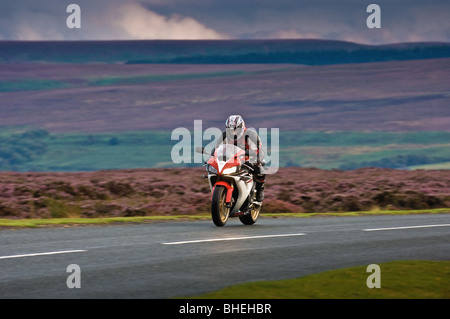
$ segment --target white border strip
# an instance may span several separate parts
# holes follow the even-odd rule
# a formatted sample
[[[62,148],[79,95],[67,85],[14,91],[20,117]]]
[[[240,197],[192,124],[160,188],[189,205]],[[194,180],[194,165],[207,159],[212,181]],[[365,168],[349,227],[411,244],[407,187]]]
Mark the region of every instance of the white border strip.
[[[450,224],[439,224],[435,225],[427,225],[409,226],[402,226],[398,227],[382,228],[364,229],[362,230],[365,231],[373,231],[388,230],[392,230],[407,229],[422,228],[441,227],[446,227],[450,226]]]
[[[250,236],[242,237],[220,238],[207,239],[195,240],[183,241],[173,242],[169,242],[163,243],[161,244],[168,245],[178,245],[183,244],[198,243],[209,242],[228,241],[239,240],[252,239],[265,238],[284,237],[299,236],[306,235],[303,233],[296,233],[292,234],[284,234],[272,235]]]
[[[88,250],[69,250],[65,251],[58,251],[48,252],[38,253],[26,254],[16,255],[4,256],[0,256],[0,259],[8,259],[15,258],[28,257],[39,256],[48,255],[63,254],[70,253],[85,252]]]

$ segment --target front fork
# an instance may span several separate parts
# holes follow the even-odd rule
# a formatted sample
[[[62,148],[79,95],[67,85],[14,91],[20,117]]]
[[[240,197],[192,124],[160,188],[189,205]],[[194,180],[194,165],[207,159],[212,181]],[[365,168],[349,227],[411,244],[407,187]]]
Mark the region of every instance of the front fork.
[[[227,190],[227,192],[225,202],[225,206],[228,208],[232,207],[231,206],[231,200],[234,188],[233,187],[233,186],[228,183],[224,181],[219,181],[215,183],[212,190],[212,195],[214,192],[214,188],[219,185],[222,186],[224,186]]]

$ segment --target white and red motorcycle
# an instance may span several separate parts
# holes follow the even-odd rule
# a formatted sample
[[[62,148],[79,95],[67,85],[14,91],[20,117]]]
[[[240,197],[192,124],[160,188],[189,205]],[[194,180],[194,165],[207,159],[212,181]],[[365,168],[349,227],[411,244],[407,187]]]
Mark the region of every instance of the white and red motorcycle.
[[[258,218],[262,203],[256,202],[255,198],[256,194],[255,190],[256,184],[252,174],[253,168],[247,164],[249,158],[245,156],[245,151],[237,146],[230,144],[221,144],[215,151],[213,155],[206,163],[207,176],[202,177],[208,178],[210,187],[212,194],[211,213],[213,222],[217,226],[224,226],[227,222],[229,217],[238,217],[243,224],[248,225],[254,224]],[[197,148],[196,152],[204,153],[204,148]]]

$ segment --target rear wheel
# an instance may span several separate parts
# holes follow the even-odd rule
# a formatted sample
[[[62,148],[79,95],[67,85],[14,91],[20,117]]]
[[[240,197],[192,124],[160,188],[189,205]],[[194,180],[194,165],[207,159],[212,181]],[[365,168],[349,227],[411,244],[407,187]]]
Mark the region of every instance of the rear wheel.
[[[257,205],[252,205],[252,206],[249,213],[245,215],[239,217],[239,218],[242,223],[246,225],[250,225],[254,224],[257,220],[258,219],[261,206]]]
[[[226,197],[227,191],[225,187],[221,186],[215,186],[212,198],[211,210],[212,220],[216,226],[224,226],[228,219],[230,211],[230,207],[226,207]]]

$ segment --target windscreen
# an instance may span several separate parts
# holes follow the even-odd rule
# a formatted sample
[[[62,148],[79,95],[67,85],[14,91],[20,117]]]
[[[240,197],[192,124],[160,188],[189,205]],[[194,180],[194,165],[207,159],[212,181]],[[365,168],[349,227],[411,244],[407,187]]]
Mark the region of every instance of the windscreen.
[[[217,156],[219,161],[227,161],[234,157],[238,152],[242,150],[242,149],[232,144],[223,144],[219,146],[217,150]]]

